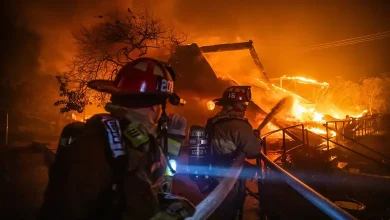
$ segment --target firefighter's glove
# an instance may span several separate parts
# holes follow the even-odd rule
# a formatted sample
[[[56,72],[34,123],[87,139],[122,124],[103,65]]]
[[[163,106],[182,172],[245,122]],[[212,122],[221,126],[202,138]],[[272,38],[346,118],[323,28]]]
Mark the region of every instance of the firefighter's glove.
[[[165,193],[159,193],[158,196],[161,211],[151,218],[151,220],[178,220],[185,219],[185,218],[193,216],[195,212],[195,206],[190,202],[186,199],[182,197]]]
[[[184,117],[177,114],[170,114],[169,116],[168,127],[168,131],[166,131],[170,134],[177,135],[186,136],[186,130],[187,122],[185,118]]]

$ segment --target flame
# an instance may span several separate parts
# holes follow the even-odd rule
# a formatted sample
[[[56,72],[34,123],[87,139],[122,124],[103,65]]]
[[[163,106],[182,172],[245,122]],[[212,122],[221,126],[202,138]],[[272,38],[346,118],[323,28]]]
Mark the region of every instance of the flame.
[[[365,115],[368,111],[369,110],[365,110],[359,114],[354,116],[354,115],[350,116],[354,118],[359,118]]]
[[[294,103],[291,110],[292,115],[294,119],[300,122],[324,122],[323,118],[324,116],[325,115],[318,112],[316,112],[314,108],[310,108],[308,109],[303,106],[298,100],[294,100]]]
[[[321,128],[308,126],[307,128],[306,126],[306,129],[314,133],[318,134],[322,134],[326,135],[326,130]],[[336,132],[334,131],[328,130],[330,135],[330,137],[334,137],[336,136]]]
[[[318,82],[317,80],[305,78],[306,77],[296,76],[294,77],[282,76],[281,79],[295,80],[301,83],[307,84],[311,83],[309,84],[314,84],[324,86],[329,86],[329,83],[325,82]]]

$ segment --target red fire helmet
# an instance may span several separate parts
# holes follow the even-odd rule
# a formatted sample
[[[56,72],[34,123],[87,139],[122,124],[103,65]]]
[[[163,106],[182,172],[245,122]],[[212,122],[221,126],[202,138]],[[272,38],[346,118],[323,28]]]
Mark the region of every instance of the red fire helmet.
[[[251,100],[251,86],[232,86],[228,88],[223,92],[222,98],[219,98],[212,101],[216,102],[216,105],[222,105],[223,103],[230,102],[250,102]]]
[[[140,58],[128,63],[120,69],[114,81],[106,80],[93,80],[88,83],[88,87],[98,91],[108,93],[114,95],[140,95],[144,94],[162,96],[167,96],[173,93],[175,77],[175,73],[169,65],[155,59],[144,57],[145,58]]]

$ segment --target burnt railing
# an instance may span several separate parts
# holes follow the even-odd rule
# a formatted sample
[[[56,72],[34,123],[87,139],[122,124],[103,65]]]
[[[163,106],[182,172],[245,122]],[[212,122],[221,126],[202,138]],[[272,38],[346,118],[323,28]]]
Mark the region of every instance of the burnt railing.
[[[329,134],[329,130],[332,130],[339,134],[339,137],[336,136],[336,142],[349,140],[353,139],[357,139],[359,137],[375,133],[379,127],[380,119],[380,115],[368,115],[358,118],[352,118],[344,120],[331,121],[327,121],[325,124],[327,139],[330,139]],[[326,144],[329,145],[329,143]]]
[[[314,133],[312,131],[312,135],[316,135],[318,137],[323,139],[329,143],[331,143],[335,145],[351,152],[359,156],[377,164],[386,168],[390,169],[390,167],[388,164],[384,163],[383,162],[371,157],[361,153],[353,149],[335,141],[330,140],[330,139]],[[373,152],[378,154],[386,159],[390,159],[384,155],[378,152],[377,152],[370,148],[360,143],[360,144]],[[327,144],[327,151],[329,151],[329,144]]]
[[[276,217],[280,219],[302,219],[306,218],[327,219],[356,219],[356,218],[330,201],[283,169],[272,161],[262,152],[256,161],[258,166],[262,168],[259,170],[258,189],[259,208],[261,209],[260,216],[262,220],[270,217]],[[277,200],[276,197],[280,197]],[[282,211],[279,209],[285,209]]]
[[[390,162],[390,158],[382,153],[377,151],[358,141],[357,139],[363,136],[373,134],[377,132],[379,128],[380,120],[380,115],[370,115],[359,118],[353,118],[349,120],[333,121],[326,122],[324,125],[326,129],[326,138],[323,138],[326,140],[327,150],[329,150],[329,144],[332,143],[345,149],[348,149],[341,143],[351,142],[378,156]],[[330,130],[336,133],[335,141],[330,140],[334,137],[329,137]],[[348,150],[351,151],[361,156],[365,156],[353,149]]]
[[[309,216],[318,219],[325,219],[330,217],[332,219],[356,219],[351,215],[296,178],[288,172],[279,166],[267,157],[267,137],[276,133],[282,132],[282,161],[285,162],[287,153],[293,150],[306,145],[305,140],[308,140],[308,135],[303,124],[299,124],[270,132],[262,136],[263,144],[263,151],[256,161],[257,166],[261,169],[258,170],[258,196],[253,196],[259,200],[260,215],[261,219],[272,216],[279,218],[305,218]],[[286,142],[286,130],[300,128],[300,135],[302,138],[301,142],[289,149],[287,149]],[[297,212],[297,209],[306,210],[303,212]],[[285,201],[291,201],[291,205],[287,202]],[[282,212],[280,208],[284,209]],[[275,199],[277,197],[280,199]]]
[[[286,156],[288,151],[286,145],[286,135],[288,130],[291,129],[296,128],[300,128],[301,130],[301,134],[300,136],[302,137],[301,142],[301,144],[295,147],[294,148],[302,146],[305,144],[305,129],[303,124],[299,124],[297,125],[291,126],[284,128],[278,130],[272,131],[262,136],[263,150],[264,154],[267,155],[267,137],[273,134],[277,133],[282,132],[282,157],[284,161],[286,160]]]

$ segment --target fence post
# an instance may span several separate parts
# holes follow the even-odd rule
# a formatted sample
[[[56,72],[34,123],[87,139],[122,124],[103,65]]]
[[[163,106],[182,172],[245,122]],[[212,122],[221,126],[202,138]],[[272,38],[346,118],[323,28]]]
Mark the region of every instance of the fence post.
[[[301,126],[302,128],[302,140],[304,146],[305,144],[305,131],[303,123]]]
[[[368,120],[364,119],[364,123],[365,135],[367,135],[367,121]]]
[[[8,148],[8,137],[9,133],[8,135],[9,129],[9,116],[7,112],[6,115],[6,126],[5,141],[5,147]]]
[[[371,135],[371,119],[369,119],[367,124],[368,128],[367,126],[368,130],[368,131]]]
[[[328,122],[326,122],[326,133],[327,147],[327,151],[329,151],[329,132],[328,129],[329,131],[328,126]]]

